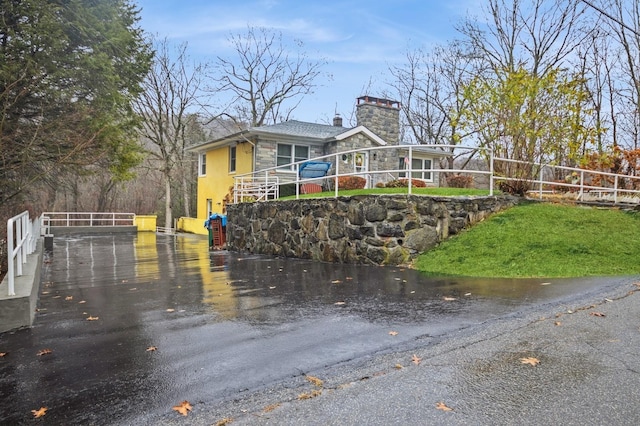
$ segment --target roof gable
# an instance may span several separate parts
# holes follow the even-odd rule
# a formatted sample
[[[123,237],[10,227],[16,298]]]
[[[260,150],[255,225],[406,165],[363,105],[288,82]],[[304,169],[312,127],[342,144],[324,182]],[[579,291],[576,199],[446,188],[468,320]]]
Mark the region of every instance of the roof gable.
[[[375,134],[367,128],[361,125],[354,128],[348,130],[340,134],[335,137],[336,140],[342,140],[359,133],[363,133],[370,139],[375,142],[379,145],[384,146],[388,144],[381,138]]]

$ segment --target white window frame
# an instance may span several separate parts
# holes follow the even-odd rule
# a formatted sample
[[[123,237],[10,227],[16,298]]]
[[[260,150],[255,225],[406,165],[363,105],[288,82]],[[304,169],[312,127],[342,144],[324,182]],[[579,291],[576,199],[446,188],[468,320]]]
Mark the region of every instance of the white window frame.
[[[310,158],[311,147],[308,145],[289,143],[276,143],[276,166],[278,166],[278,159],[285,157],[279,155],[279,146],[289,146],[291,149],[291,155],[287,158],[287,162],[284,164],[289,164],[295,162],[307,160]],[[296,157],[296,148],[305,148],[307,152],[306,153],[306,157]],[[288,167],[283,165],[277,169],[285,172],[290,171],[294,172],[296,168],[292,165]]]
[[[198,155],[198,176],[202,177],[207,175],[206,174],[206,153],[202,153]]]
[[[411,172],[412,179],[418,179],[422,180],[426,182],[433,182],[433,158],[419,158],[413,157],[412,160],[414,162],[420,161],[420,165],[412,166],[411,169],[417,169],[422,171]],[[405,157],[400,159],[401,164],[401,168],[405,169],[409,169],[409,168],[405,161],[407,157]],[[406,178],[407,174],[406,172],[400,172],[399,175],[400,178]],[[429,162],[428,168],[424,163]],[[423,171],[420,169],[425,169]]]

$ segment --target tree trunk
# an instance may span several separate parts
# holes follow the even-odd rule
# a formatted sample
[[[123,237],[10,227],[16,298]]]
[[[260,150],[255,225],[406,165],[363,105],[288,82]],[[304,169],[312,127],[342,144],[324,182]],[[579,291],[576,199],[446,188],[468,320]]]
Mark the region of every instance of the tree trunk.
[[[186,217],[190,217],[190,195],[189,184],[187,180],[187,174],[184,169],[185,169],[183,166],[182,181],[183,200],[184,204],[184,216]]]
[[[172,228],[172,204],[171,187],[170,182],[169,173],[165,173],[165,228]]]

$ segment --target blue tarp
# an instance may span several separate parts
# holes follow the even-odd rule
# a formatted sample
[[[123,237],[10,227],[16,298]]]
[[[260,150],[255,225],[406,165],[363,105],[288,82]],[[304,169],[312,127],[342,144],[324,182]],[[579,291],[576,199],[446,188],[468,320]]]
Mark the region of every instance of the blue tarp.
[[[309,162],[302,163],[299,168],[299,178],[304,179],[325,177],[327,173],[331,166],[331,162],[307,161]]]
[[[221,219],[221,223],[223,227],[226,227],[226,224],[227,220],[226,215],[220,215],[216,213],[214,213],[204,222],[204,226],[205,228],[209,228],[210,227],[210,223],[212,220]]]

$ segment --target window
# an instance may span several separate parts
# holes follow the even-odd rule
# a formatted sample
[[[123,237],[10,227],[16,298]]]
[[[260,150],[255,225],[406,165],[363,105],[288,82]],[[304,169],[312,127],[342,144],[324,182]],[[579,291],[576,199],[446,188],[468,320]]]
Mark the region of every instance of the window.
[[[412,165],[411,169],[416,170],[420,170],[412,173],[412,178],[425,180],[426,181],[432,181],[432,174],[430,170],[432,169],[432,159],[412,158]],[[400,160],[399,169],[408,169],[408,157],[401,157]],[[399,177],[404,178],[406,177],[406,173],[402,172],[399,173]],[[426,171],[422,171],[423,168]]]
[[[294,162],[303,161],[309,159],[309,146],[287,144],[277,144],[277,151],[276,166],[284,166]],[[292,165],[288,167],[284,167],[281,169],[288,170],[296,170]]]
[[[229,147],[229,172],[232,173],[236,171],[236,159],[237,147],[235,146],[231,146],[233,147]]]
[[[204,153],[199,155],[198,160],[199,158],[198,172],[199,170],[199,176],[206,176],[206,153]]]
[[[212,199],[208,199],[206,200],[207,208],[207,219],[213,212],[213,201]]]

